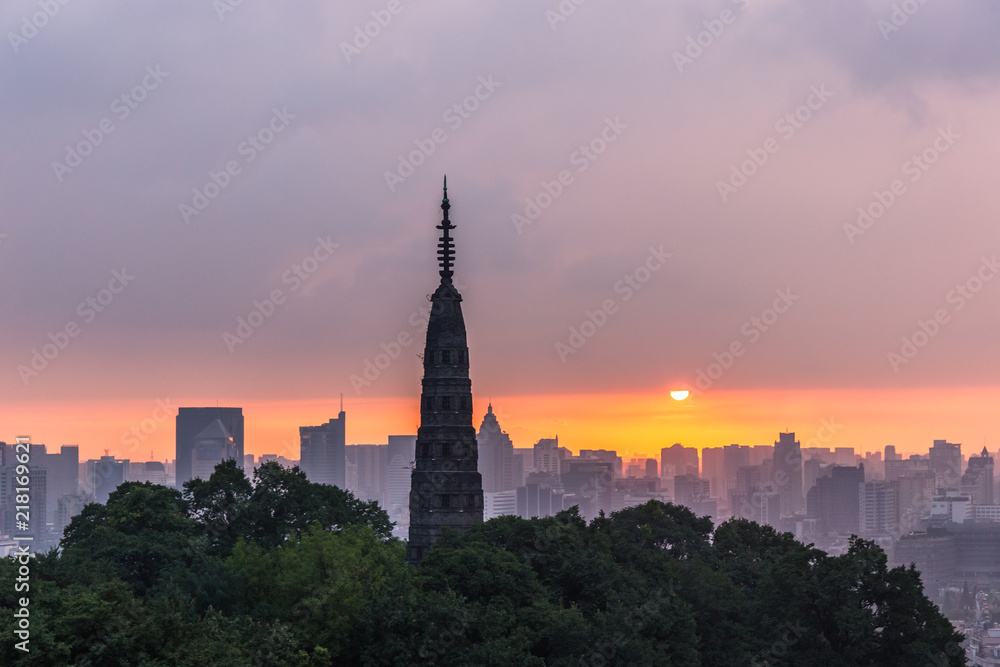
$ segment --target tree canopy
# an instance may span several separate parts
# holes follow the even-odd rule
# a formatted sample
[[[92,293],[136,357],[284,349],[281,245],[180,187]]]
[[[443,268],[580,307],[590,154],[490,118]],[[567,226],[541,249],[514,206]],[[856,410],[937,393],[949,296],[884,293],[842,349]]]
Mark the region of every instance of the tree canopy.
[[[705,666],[826,665],[964,665],[959,636],[924,593],[916,570],[888,567],[885,554],[873,543],[854,538],[848,553],[833,558],[769,527],[738,519],[714,526],[682,507],[653,501],[586,522],[574,508],[554,517],[526,520],[509,516],[478,524],[464,534],[446,533],[416,569],[405,564],[405,544],[393,538],[385,511],[338,488],[310,483],[301,472],[266,462],[249,479],[233,462],[220,464],[210,479],[187,482],[182,492],[151,484],[124,483],[102,505],[90,504],[67,526],[60,550],[33,559],[31,581],[31,654],[16,651],[10,641],[0,645],[1,664],[68,665],[664,665]],[[0,560],[0,607],[15,607],[16,562]],[[14,636],[12,614],[0,616],[4,636]]]

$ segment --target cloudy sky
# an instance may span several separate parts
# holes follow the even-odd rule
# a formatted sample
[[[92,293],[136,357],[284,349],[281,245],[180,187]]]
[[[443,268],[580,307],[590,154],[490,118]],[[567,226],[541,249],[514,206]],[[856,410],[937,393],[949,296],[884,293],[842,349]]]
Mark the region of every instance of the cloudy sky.
[[[699,446],[766,443],[787,427],[810,439],[828,418],[841,425],[828,445],[925,451],[932,438],[1000,447],[998,324],[1000,232],[995,163],[1000,150],[1000,9],[993,3],[747,0],[707,2],[288,2],[210,0],[163,3],[9,0],[0,7],[0,138],[0,305],[3,313],[0,439],[30,433],[36,442],[81,444],[82,455],[172,456],[173,424],[161,405],[243,405],[249,452],[297,454],[297,427],[334,417],[343,392],[350,442],[384,442],[388,433],[415,432],[426,297],[436,286],[435,250],[442,175],[448,175],[457,247],[456,280],[464,296],[478,421],[490,396],[517,447],[557,434],[569,449],[600,446],[649,453],[677,441]],[[123,433],[144,427],[142,453],[123,446]],[[693,390],[685,402],[669,400],[668,390]]]

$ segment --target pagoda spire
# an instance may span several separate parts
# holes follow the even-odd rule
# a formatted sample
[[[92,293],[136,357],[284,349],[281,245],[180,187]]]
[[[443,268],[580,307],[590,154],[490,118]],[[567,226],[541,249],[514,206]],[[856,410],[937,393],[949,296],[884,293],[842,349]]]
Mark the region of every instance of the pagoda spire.
[[[420,406],[421,421],[417,431],[409,501],[409,538],[407,546],[407,562],[418,564],[447,528],[463,532],[483,519],[483,496],[482,477],[478,469],[478,448],[476,431],[472,424],[472,395],[469,374],[469,351],[464,319],[461,308],[462,298],[452,281],[454,249],[450,232],[454,227],[448,217],[450,205],[444,180],[443,219],[438,227],[442,232],[438,249],[441,282],[432,296],[423,359]]]
[[[439,272],[443,282],[451,282],[453,274],[452,267],[455,255],[454,248],[454,244],[449,232],[456,227],[449,221],[449,214],[450,204],[447,192],[447,178],[445,174],[443,189],[443,199],[441,205],[443,216],[442,223],[435,228],[443,231],[438,246],[438,255],[441,268]]]

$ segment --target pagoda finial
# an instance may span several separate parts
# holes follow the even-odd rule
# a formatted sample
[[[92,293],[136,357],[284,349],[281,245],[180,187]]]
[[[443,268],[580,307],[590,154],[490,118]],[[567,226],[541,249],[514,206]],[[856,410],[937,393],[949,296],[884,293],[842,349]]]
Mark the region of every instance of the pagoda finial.
[[[438,246],[438,254],[441,267],[439,272],[442,280],[450,282],[453,275],[452,266],[455,256],[453,239],[449,235],[450,230],[455,228],[449,219],[449,214],[450,204],[447,193],[447,180],[445,174],[443,191],[444,191],[441,207],[443,214],[443,220],[436,228],[442,230],[442,234]]]

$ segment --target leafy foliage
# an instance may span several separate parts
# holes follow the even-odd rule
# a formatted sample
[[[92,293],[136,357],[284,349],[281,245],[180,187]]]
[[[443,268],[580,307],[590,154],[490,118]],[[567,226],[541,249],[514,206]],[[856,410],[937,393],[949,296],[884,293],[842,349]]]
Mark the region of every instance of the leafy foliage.
[[[885,555],[875,544],[855,538],[847,554],[833,558],[768,527],[737,519],[716,527],[682,507],[653,502],[585,522],[575,509],[544,519],[499,518],[476,526],[463,534],[446,533],[416,569],[405,564],[405,545],[391,537],[391,526],[383,510],[338,488],[310,483],[300,471],[264,463],[250,480],[235,464],[223,463],[208,480],[192,480],[181,492],[150,484],[123,483],[104,506],[90,505],[67,527],[60,552],[36,557],[31,564],[31,654],[15,651],[11,641],[0,645],[0,664],[61,665],[556,665],[756,665],[963,665],[959,635],[923,593],[919,575],[914,569],[888,568]],[[0,607],[14,608],[17,562],[0,560]],[[0,631],[13,637],[14,618],[0,614]]]

